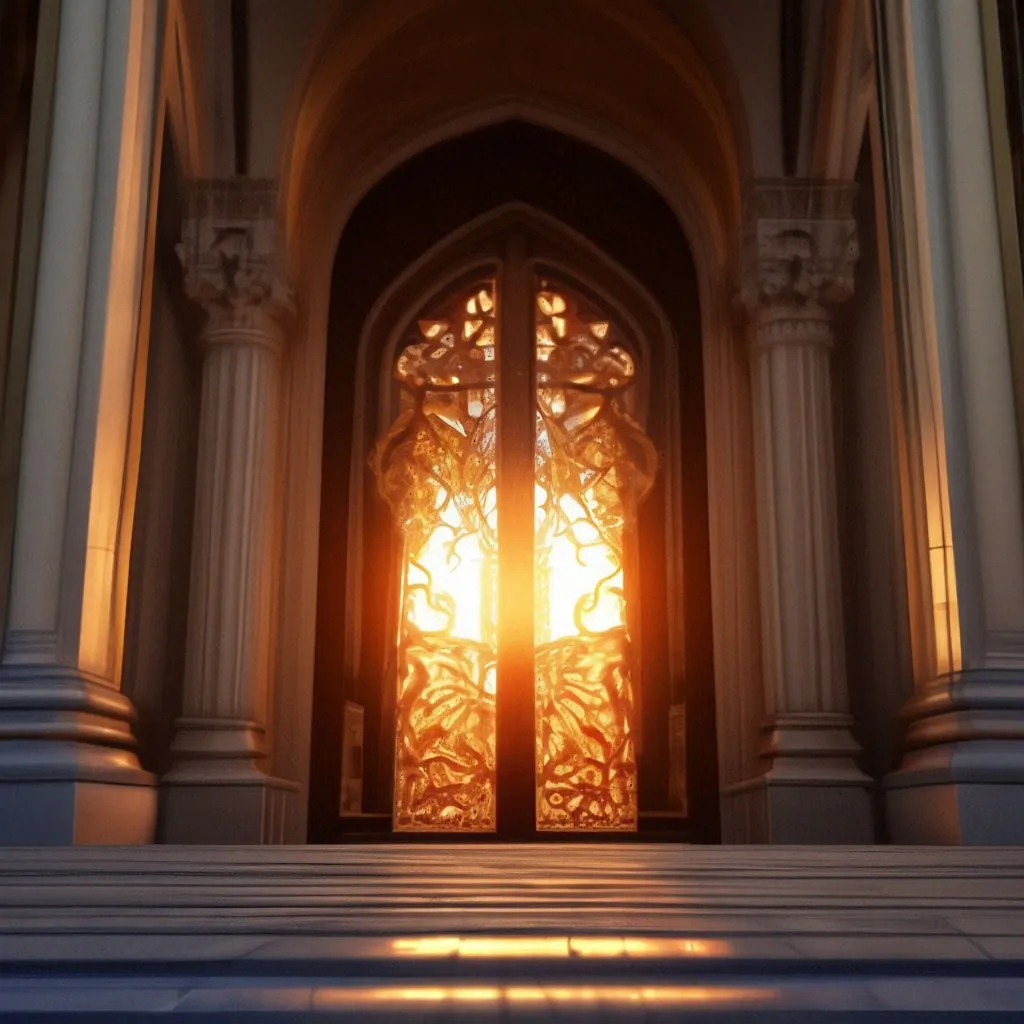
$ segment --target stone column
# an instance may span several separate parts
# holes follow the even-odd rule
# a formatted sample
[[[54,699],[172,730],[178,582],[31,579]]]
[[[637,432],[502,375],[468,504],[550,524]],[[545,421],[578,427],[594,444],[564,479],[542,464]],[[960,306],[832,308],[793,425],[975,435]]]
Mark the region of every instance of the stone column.
[[[84,0],[61,7],[48,164],[18,462],[8,457],[19,439],[4,436],[4,472],[15,462],[18,474],[11,572],[0,677],[0,844],[137,843],[151,841],[156,813],[155,779],[140,768],[132,733],[133,707],[119,689],[137,450],[138,407],[135,380],[159,62],[161,5]],[[32,296],[20,290],[17,302],[32,302]]]
[[[882,153],[889,175],[890,229],[897,243],[893,287],[904,402],[901,414],[902,480],[916,693],[903,710],[905,749],[899,768],[885,778],[888,834],[895,843],[1024,845],[1024,490],[1022,486],[1019,381],[1015,382],[1020,273],[1016,247],[1013,188],[1000,186],[1013,178],[1000,88],[992,89],[992,70],[998,75],[999,25],[989,5],[938,1],[875,5],[881,46]]]
[[[262,771],[272,663],[272,595],[275,585],[274,544],[281,365],[290,299],[279,272],[274,187],[270,182],[240,179],[194,183],[178,252],[185,269],[188,295],[203,306],[208,318],[199,340],[203,361],[183,716],[178,720],[171,771],[165,776],[164,839],[170,842],[256,843],[280,841],[288,793],[297,788]]]
[[[871,842],[873,835],[869,780],[856,765],[859,748],[851,735],[845,659],[837,513],[831,365],[835,336],[829,307],[851,296],[858,249],[852,185],[792,180],[756,184],[747,201],[743,301],[748,313],[752,379],[764,671],[767,717],[762,744],[768,837],[773,842]]]

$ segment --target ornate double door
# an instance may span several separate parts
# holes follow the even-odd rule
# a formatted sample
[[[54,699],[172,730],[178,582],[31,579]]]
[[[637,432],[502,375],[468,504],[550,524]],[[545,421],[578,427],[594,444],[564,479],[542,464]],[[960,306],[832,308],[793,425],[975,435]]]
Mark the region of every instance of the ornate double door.
[[[642,427],[640,346],[625,322],[596,291],[528,254],[525,237],[512,233],[493,262],[470,269],[424,304],[399,336],[393,366],[393,420],[376,443],[372,468],[402,537],[393,606],[395,654],[383,685],[394,687],[393,829],[398,832],[491,833],[512,838],[544,832],[629,832],[638,827],[636,616],[639,610],[637,506],[654,479],[658,458]]]

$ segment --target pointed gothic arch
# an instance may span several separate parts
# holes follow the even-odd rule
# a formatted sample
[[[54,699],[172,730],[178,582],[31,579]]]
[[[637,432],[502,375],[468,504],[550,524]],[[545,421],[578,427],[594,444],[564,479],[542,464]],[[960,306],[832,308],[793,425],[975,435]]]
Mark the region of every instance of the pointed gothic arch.
[[[635,655],[642,819],[663,829],[672,822],[687,835],[714,833],[714,754],[702,739],[713,733],[713,690],[709,671],[699,660],[710,653],[710,629],[683,606],[682,593],[704,591],[697,603],[708,603],[707,584],[693,551],[684,583],[685,544],[707,548],[706,525],[693,527],[704,510],[705,467],[684,450],[678,403],[681,397],[678,332],[688,325],[672,321],[644,285],[583,235],[546,213],[519,202],[505,204],[450,232],[400,273],[375,302],[355,339],[332,331],[327,380],[329,400],[324,443],[320,603],[313,764],[315,837],[336,840],[341,704],[345,700],[367,712],[365,748],[368,752],[366,806],[385,817],[390,812],[394,697],[393,641],[398,555],[395,527],[368,468],[374,444],[398,411],[393,380],[396,351],[417,316],[433,298],[497,260],[503,240],[514,234],[526,239],[548,275],[582,289],[619,326],[635,355],[635,393],[630,402],[631,414],[646,429],[660,457],[656,489],[631,526],[629,574],[634,574],[631,617]],[[667,795],[671,765],[667,724],[674,704],[680,717],[687,705],[693,749],[677,747],[675,773],[709,783],[691,801],[703,817],[694,828],[682,790],[677,801]],[[699,381],[690,381],[689,402],[701,402]],[[338,493],[336,474],[347,474],[347,488]],[[694,350],[683,361],[692,376]],[[343,582],[337,578],[339,557],[344,559]],[[338,537],[337,523],[344,521],[344,539]],[[339,274],[348,266],[340,254]]]
[[[390,172],[446,141],[512,121],[544,127],[611,157],[655,189],[688,239],[696,261],[703,356],[715,635],[714,648],[720,777],[725,786],[756,776],[756,732],[763,706],[758,602],[748,362],[732,310],[733,274],[748,146],[745,130],[692,40],[651,4],[622,6],[603,2],[516,5],[511,21],[505,4],[486,8],[469,21],[459,0],[438,4],[376,4],[352,10],[324,29],[323,45],[294,104],[289,142],[282,154],[281,212],[301,310],[290,355],[290,410],[288,414],[277,677],[291,682],[275,699],[275,770],[290,778],[307,779],[316,604],[316,555],[320,523],[321,426],[332,256],[360,200]],[[459,72],[427,72],[416,38],[448,38]],[[575,60],[532,60],[540,72],[525,79],[516,53],[552,51],[556,38],[572,38]],[[596,76],[586,58],[590,40],[599,53],[617,52],[622,58]]]

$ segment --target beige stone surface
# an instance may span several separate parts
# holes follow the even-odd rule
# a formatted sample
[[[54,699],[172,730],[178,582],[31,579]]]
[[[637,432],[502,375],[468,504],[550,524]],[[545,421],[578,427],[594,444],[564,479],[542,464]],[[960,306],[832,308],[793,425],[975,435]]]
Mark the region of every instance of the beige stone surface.
[[[188,847],[5,851],[0,859],[0,1012],[262,1012],[293,1020],[330,1012],[342,1019],[436,1020],[465,1013],[470,1019],[680,1019],[822,1020],[838,1012],[943,1011],[943,1020],[1020,1019],[1024,997],[1018,966],[1024,954],[1024,851],[1014,849],[810,847],[706,848],[650,844],[424,845],[263,848]]]

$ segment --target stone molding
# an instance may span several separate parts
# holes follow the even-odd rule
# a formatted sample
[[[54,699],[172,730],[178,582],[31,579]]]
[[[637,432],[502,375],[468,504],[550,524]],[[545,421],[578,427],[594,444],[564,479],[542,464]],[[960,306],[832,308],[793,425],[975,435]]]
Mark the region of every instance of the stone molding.
[[[857,191],[856,183],[789,179],[756,181],[746,197],[744,212],[744,233],[741,246],[741,276],[740,302],[752,316],[767,306],[804,307],[808,305],[823,307],[843,302],[853,296],[855,267],[860,252],[854,208]]]
[[[254,328],[253,339],[266,343],[266,318],[285,319],[294,312],[294,296],[284,271],[279,229],[276,217],[276,183],[271,179],[202,179],[192,182],[186,192],[186,211],[182,225],[182,239],[175,248],[185,272],[185,290],[190,299],[201,305],[210,319],[205,338],[220,330]]]
[[[816,302],[808,302],[801,306],[790,304],[769,304],[759,307],[752,318],[751,353],[757,355],[781,346],[805,345],[822,347],[830,351],[834,347],[835,337],[829,312]]]

